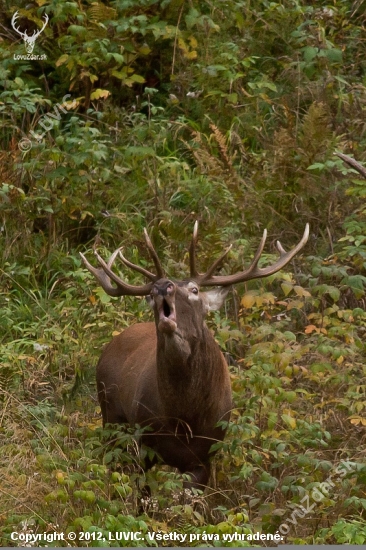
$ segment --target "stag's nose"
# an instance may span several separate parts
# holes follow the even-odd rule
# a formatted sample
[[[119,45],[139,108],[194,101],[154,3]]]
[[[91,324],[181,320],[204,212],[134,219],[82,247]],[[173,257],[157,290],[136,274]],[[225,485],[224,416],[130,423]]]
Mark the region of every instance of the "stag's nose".
[[[155,297],[160,296],[158,295],[165,297],[169,296],[170,297],[174,296],[176,288],[175,284],[169,280],[165,279],[163,279],[158,281],[153,285],[152,290],[152,295]]]

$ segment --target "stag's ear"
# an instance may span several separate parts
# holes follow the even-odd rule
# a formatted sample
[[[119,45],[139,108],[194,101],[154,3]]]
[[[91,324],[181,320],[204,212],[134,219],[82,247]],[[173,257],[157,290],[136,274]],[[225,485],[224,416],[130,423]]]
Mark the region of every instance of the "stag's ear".
[[[222,287],[220,288],[216,288],[212,290],[201,293],[207,312],[210,311],[219,310],[224,303],[228,293],[231,287]]]

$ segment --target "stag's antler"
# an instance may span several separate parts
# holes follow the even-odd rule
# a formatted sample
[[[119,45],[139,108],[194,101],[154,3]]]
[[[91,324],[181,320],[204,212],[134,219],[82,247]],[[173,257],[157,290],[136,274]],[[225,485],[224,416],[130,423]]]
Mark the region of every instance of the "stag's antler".
[[[156,274],[132,263],[123,256],[120,247],[113,253],[107,263],[95,252],[98,263],[101,267],[95,268],[88,262],[84,255],[80,253],[85,266],[96,278],[105,291],[112,296],[134,295],[141,296],[149,294],[154,282],[164,277],[164,271],[157,254],[148,236],[146,229],[144,229],[145,240],[156,269]],[[222,262],[231,248],[230,245],[223,253],[210,267],[204,274],[199,274],[196,267],[196,247],[198,236],[198,221],[194,226],[193,235],[189,251],[190,263],[190,276],[201,286],[229,286],[234,284],[268,276],[277,272],[290,262],[293,257],[302,249],[308,240],[309,232],[309,224],[306,225],[303,237],[297,245],[291,250],[286,252],[278,240],[276,245],[281,257],[274,264],[260,269],[258,265],[267,237],[267,230],[264,230],[262,239],[251,265],[244,271],[229,276],[217,276],[213,275],[215,271]],[[126,266],[140,273],[149,279],[149,283],[139,286],[130,285],[126,283],[111,270],[117,255]],[[116,286],[112,285],[113,280]]]
[[[83,261],[88,270],[94,275],[106,293],[112,296],[122,296],[126,295],[133,296],[144,296],[150,293],[153,283],[164,276],[164,272],[157,254],[145,229],[144,233],[146,244],[156,268],[157,274],[154,274],[147,270],[128,261],[122,254],[120,247],[113,253],[107,263],[103,260],[99,254],[95,251],[96,258],[101,267],[97,268],[93,267],[87,260],[84,255],[80,253]],[[118,255],[125,265],[147,277],[152,282],[139,286],[131,285],[126,283],[112,271],[113,263]],[[115,287],[111,283],[111,279],[116,285]]]
[[[190,274],[197,282],[201,286],[228,286],[242,282],[244,282],[258,278],[262,278],[273,274],[285,267],[298,252],[303,248],[307,241],[309,236],[309,224],[306,224],[305,230],[302,238],[298,244],[291,250],[286,252],[278,240],[276,246],[280,254],[280,258],[273,264],[264,268],[259,268],[258,264],[263,251],[267,236],[267,230],[265,229],[259,246],[252,262],[246,270],[232,275],[222,276],[214,276],[213,274],[216,269],[221,263],[229,251],[231,246],[227,248],[224,252],[212,265],[204,274],[198,274],[195,268],[195,260],[193,259],[197,238],[197,229],[195,225],[190,251],[190,265],[194,272]]]

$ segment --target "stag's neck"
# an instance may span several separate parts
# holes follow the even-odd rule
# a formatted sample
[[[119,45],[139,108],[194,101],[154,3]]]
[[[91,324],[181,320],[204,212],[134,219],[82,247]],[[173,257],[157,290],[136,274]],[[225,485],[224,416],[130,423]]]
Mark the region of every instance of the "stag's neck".
[[[161,400],[167,416],[183,419],[189,422],[198,421],[203,410],[207,417],[207,410],[215,407],[218,400],[217,395],[218,388],[223,386],[222,382],[225,376],[225,365],[221,352],[206,326],[201,337],[189,342],[176,332],[172,335],[158,335],[159,343],[157,353],[158,386]]]

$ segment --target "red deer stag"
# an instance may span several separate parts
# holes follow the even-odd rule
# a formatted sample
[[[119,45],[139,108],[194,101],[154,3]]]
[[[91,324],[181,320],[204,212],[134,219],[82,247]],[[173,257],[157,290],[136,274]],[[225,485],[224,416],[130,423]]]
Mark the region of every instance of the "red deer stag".
[[[146,231],[144,233],[147,247],[155,266],[156,274],[129,262],[117,248],[107,263],[95,252],[100,267],[94,268],[81,253],[85,265],[96,278],[107,294],[111,296],[147,296],[154,311],[155,323],[149,322],[134,324],[113,339],[105,348],[97,366],[97,387],[104,423],[125,423],[149,426],[149,431],[142,436],[142,441],[157,452],[166,464],[178,468],[180,472],[190,474],[192,482],[185,482],[185,487],[204,487],[208,482],[210,474],[210,447],[215,442],[223,440],[226,430],[217,424],[221,421],[228,421],[232,405],[229,372],[227,364],[204,319],[207,312],[221,307],[231,285],[274,274],[286,265],[303,247],[307,241],[309,232],[308,224],[300,242],[289,253],[277,242],[280,258],[272,265],[263,268],[257,267],[265,244],[267,233],[265,229],[259,247],[249,268],[233,275],[214,275],[215,271],[222,262],[231,247],[221,255],[203,275],[197,272],[195,255],[198,225],[196,221],[189,252],[190,264],[190,277],[186,280],[175,282],[165,277],[161,263]],[[138,287],[126,283],[111,270],[117,255],[127,267],[144,275],[150,282]],[[199,288],[209,286],[220,287],[202,293]]]

